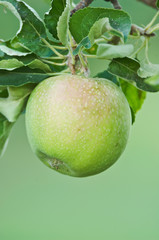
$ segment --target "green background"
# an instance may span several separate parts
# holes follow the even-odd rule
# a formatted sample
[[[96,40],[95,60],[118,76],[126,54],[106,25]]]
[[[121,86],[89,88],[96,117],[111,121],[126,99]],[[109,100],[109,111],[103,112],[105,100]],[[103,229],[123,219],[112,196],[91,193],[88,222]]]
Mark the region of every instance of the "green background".
[[[122,156],[116,164],[106,171],[96,176],[81,179],[68,177],[55,172],[44,166],[33,154],[28,143],[25,130],[25,121],[24,116],[21,116],[15,125],[12,132],[8,148],[0,162],[0,240],[92,240],[124,240],[159,240],[159,126],[159,93],[154,94],[149,94],[141,111],[138,113],[136,121],[132,129],[130,138],[126,149]],[[125,10],[129,12],[134,23],[145,24],[149,22],[156,11],[134,0],[125,1],[121,0],[120,2]],[[9,13],[5,14],[3,9],[0,7],[0,38],[8,38],[14,35],[16,29],[18,29],[18,21]],[[49,6],[46,0],[25,0],[42,16]],[[150,53],[150,59],[155,63],[159,63],[159,37],[151,40]],[[104,69],[106,63],[91,61],[92,76],[99,71]],[[100,6],[111,5],[98,0]],[[97,0],[93,3],[97,6]]]

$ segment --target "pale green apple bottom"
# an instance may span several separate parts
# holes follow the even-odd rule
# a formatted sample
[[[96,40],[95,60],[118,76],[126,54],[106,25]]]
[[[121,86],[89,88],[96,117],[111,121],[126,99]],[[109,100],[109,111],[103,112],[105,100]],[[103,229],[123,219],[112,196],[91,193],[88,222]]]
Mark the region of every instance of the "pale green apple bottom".
[[[26,126],[28,138],[32,148],[36,155],[49,167],[61,173],[66,174],[71,176],[82,177],[93,175],[102,172],[112,165],[120,156],[124,150],[128,139],[131,123],[131,112],[127,101],[124,95],[118,86],[106,79],[89,79],[74,75],[64,75],[46,79],[37,86],[32,93],[29,99],[26,110]]]

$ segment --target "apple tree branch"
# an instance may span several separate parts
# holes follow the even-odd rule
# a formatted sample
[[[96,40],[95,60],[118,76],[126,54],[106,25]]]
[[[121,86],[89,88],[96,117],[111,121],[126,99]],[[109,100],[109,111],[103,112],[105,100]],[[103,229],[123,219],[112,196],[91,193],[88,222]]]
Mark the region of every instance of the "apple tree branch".
[[[71,12],[71,16],[77,11],[86,7],[90,5],[93,1],[94,0],[81,0]]]
[[[145,4],[154,8],[157,8],[156,5],[157,0],[137,0],[144,3]]]
[[[119,0],[104,0],[107,2],[111,2],[114,8],[117,9],[121,9],[121,7],[118,1]]]

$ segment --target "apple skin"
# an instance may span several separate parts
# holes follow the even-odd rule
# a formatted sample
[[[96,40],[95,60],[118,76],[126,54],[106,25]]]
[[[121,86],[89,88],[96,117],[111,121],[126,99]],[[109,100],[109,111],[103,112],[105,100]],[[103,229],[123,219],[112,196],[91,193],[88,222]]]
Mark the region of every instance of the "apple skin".
[[[117,85],[106,79],[90,79],[83,77],[70,74],[49,78],[40,83],[33,91],[27,104],[26,113],[26,126],[28,138],[32,149],[41,161],[51,168],[61,173],[77,177],[83,177],[93,175],[102,172],[115,163],[122,153],[127,143],[131,124],[131,112],[127,101],[123,93]]]

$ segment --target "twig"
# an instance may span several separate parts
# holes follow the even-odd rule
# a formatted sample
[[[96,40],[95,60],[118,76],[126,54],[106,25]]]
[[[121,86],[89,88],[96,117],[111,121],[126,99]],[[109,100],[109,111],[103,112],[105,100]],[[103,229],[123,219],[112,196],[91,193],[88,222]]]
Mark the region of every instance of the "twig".
[[[152,37],[155,36],[155,33],[149,33],[145,31],[146,30],[134,24],[133,25],[132,23],[131,30],[130,34],[133,35],[134,33],[138,33],[142,36]]]
[[[144,3],[145,4],[150,6],[154,8],[157,8],[156,4],[157,0],[137,0]]]
[[[74,62],[72,62],[72,57],[70,53],[69,52],[67,64],[70,70],[72,75],[75,75],[76,74],[77,66],[76,67],[78,60],[79,62],[79,56],[78,55],[74,56]]]
[[[107,2],[111,2],[114,8],[117,9],[121,9],[121,7],[118,1],[119,0],[104,0]]]
[[[94,0],[81,0],[71,12],[71,16],[77,11],[86,7],[90,5],[93,1]]]

